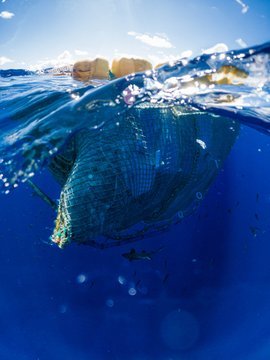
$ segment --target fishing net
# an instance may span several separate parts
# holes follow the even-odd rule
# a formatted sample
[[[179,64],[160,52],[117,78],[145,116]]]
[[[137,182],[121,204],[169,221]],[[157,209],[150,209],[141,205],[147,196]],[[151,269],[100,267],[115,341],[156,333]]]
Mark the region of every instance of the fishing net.
[[[50,167],[52,172],[63,187],[61,192],[55,229],[51,239],[61,247],[70,242],[82,243],[103,248],[121,244],[144,236],[181,220],[196,209],[220,169],[238,134],[239,125],[230,119],[187,110],[180,107],[144,103],[133,107],[123,114],[108,121],[98,130],[84,129],[76,134],[64,152],[54,159]]]

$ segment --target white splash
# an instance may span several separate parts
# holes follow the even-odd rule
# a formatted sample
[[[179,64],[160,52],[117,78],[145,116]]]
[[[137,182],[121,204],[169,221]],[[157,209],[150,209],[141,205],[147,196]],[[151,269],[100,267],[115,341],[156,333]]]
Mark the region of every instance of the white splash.
[[[202,51],[205,54],[210,54],[220,52],[224,52],[228,51],[228,46],[226,44],[222,43],[218,43],[212,47]]]

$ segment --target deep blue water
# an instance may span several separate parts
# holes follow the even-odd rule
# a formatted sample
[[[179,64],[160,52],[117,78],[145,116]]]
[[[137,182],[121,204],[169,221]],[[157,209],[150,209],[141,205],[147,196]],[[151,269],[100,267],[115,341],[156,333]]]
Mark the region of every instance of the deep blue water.
[[[246,102],[242,106],[226,103],[217,105],[211,96],[220,96],[220,92],[234,94],[236,87],[220,86],[211,91],[188,96],[174,92],[174,97],[161,95],[162,101],[178,102],[184,100],[183,106],[189,104],[215,112],[230,114],[242,123],[240,135],[219,175],[197,212],[166,232],[134,244],[135,249],[151,250],[164,247],[151,261],[129,262],[120,255],[131,249],[130,245],[103,250],[82,246],[71,246],[62,251],[48,243],[52,231],[55,214],[23,181],[34,171],[34,181],[53,198],[58,199],[60,189],[46,168],[47,161],[63,144],[70,133],[82,127],[86,118],[84,110],[80,113],[80,120],[75,116],[83,105],[97,99],[113,99],[135,79],[124,79],[95,89],[82,87],[68,78],[56,79],[34,75],[1,79],[1,119],[2,128],[0,147],[3,160],[1,169],[11,186],[4,186],[0,204],[1,225],[0,229],[1,247],[0,271],[2,288],[0,295],[0,359],[79,359],[181,360],[248,359],[266,360],[270,358],[270,287],[269,237],[270,225],[270,173],[268,169],[270,151],[269,124],[269,47],[265,46],[257,51],[268,59],[264,64],[267,73],[255,76],[261,83],[249,84],[237,90]],[[198,69],[205,68],[204,58],[190,63],[184,71],[181,66],[161,70],[153,80],[162,83],[171,76],[180,76],[194,70],[191,76],[198,76]],[[148,82],[145,96],[151,99],[160,95],[155,84]],[[92,110],[93,126],[98,125],[94,115],[97,108],[106,118],[108,112],[108,102]],[[36,161],[36,166],[28,169],[29,163],[24,161],[26,149]],[[117,111],[123,111],[128,104],[122,97]],[[77,87],[74,93],[78,100],[70,98],[70,89],[74,83]],[[134,81],[139,88],[143,83],[138,75]],[[13,184],[20,184],[15,190],[11,191]],[[9,136],[10,142],[2,141]]]

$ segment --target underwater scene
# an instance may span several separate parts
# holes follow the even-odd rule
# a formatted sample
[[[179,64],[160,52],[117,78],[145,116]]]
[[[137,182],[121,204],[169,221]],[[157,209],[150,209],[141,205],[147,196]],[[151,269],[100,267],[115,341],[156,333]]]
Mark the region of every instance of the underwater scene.
[[[270,155],[270,3],[265,0],[232,0],[222,3],[215,0],[169,1],[116,0],[84,1],[0,0],[0,260],[0,360],[14,360],[269,360],[270,356],[270,173],[268,166]]]

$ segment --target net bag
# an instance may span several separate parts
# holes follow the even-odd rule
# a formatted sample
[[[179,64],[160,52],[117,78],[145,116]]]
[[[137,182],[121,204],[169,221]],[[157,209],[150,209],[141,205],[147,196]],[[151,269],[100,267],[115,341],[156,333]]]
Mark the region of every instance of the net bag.
[[[222,166],[238,134],[239,125],[233,120],[204,113],[191,111],[175,106],[156,105],[145,103],[131,108],[125,113],[109,120],[99,129],[95,130],[86,128],[77,133],[64,151],[53,160],[50,169],[62,186],[56,221],[52,239],[61,248],[71,242],[87,244],[102,248],[121,244],[152,233],[180,220],[193,212],[197,207]]]

